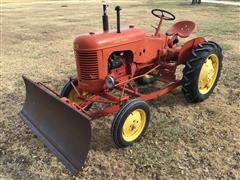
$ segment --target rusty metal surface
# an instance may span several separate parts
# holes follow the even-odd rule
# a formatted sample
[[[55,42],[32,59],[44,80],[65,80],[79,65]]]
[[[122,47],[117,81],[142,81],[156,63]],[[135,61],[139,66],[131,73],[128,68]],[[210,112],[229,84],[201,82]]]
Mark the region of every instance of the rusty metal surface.
[[[91,136],[91,127],[89,119],[82,113],[76,110],[70,106],[61,101],[57,96],[49,92],[36,83],[25,77],[23,77],[26,87],[26,99],[22,110],[20,113],[21,118],[25,121],[32,131],[58,158],[72,173],[76,175],[82,167],[86,159],[89,149],[90,142]]]

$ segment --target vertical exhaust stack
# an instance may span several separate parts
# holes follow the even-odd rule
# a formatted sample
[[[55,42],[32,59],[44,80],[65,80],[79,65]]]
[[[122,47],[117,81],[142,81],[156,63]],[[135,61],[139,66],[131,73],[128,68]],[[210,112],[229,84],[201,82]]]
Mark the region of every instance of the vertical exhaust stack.
[[[120,11],[123,9],[119,6],[117,6],[116,5],[115,10],[117,14],[117,33],[118,33],[122,32],[120,30]]]
[[[107,9],[108,5],[107,6],[106,2],[103,2],[103,14],[102,18],[103,26],[103,30],[104,32],[108,32],[109,30],[108,17],[107,13]]]

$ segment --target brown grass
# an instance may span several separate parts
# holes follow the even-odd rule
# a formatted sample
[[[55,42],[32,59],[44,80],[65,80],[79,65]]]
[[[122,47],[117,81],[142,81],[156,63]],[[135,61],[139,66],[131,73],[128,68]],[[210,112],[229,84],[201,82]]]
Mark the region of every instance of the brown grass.
[[[155,1],[151,0],[131,1],[111,1],[109,14],[111,27],[115,27],[115,13],[112,8],[117,4],[122,5],[122,25],[134,24],[144,28],[149,32],[153,31],[150,25],[156,23],[155,19],[150,13],[150,9],[158,7],[175,13],[178,19],[192,19],[198,24],[198,32],[195,34],[217,42],[223,47],[224,61],[221,79],[212,96],[207,100],[198,104],[188,104],[179,89],[165,96],[150,102],[152,115],[151,124],[144,139],[132,147],[124,149],[115,149],[110,134],[110,127],[113,116],[93,123],[93,135],[91,147],[85,167],[76,179],[167,179],[171,178],[178,179],[204,179],[208,178],[215,179],[236,179],[240,178],[240,86],[239,72],[240,68],[239,25],[239,7],[216,5],[208,5],[192,6],[186,1]],[[2,16],[1,56],[1,84],[0,88],[1,96],[0,127],[0,178],[13,179],[45,179],[53,178],[70,179],[75,178],[64,167],[29,131],[17,114],[21,108],[24,100],[25,90],[21,75],[25,74],[35,80],[47,81],[47,85],[58,91],[66,81],[67,77],[75,75],[75,66],[72,48],[72,40],[77,34],[90,31],[101,31],[101,4],[95,0],[86,1],[80,0],[64,1],[22,0],[2,0]],[[166,22],[164,30],[171,24]]]

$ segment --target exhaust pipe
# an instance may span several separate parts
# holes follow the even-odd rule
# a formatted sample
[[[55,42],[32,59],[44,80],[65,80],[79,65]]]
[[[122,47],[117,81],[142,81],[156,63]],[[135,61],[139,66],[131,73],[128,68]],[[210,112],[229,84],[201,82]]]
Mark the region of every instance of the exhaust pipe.
[[[103,14],[102,18],[103,26],[103,30],[104,32],[108,32],[109,30],[109,25],[108,21],[107,8],[108,6],[105,2],[103,5]]]
[[[117,14],[117,33],[120,33],[120,11],[122,10],[120,6],[116,6],[115,9],[115,10]]]

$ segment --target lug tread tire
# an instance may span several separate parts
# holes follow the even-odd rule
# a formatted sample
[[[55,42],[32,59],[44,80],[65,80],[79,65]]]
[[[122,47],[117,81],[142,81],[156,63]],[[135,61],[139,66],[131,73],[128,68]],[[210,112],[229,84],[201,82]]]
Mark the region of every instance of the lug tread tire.
[[[185,97],[188,102],[200,102],[206,99],[212,94],[213,90],[217,84],[217,82],[220,76],[222,67],[222,58],[223,60],[222,50],[220,46],[214,42],[211,41],[207,41],[199,45],[194,49],[193,49],[191,54],[189,58],[186,62],[186,64],[183,70],[182,86],[182,90]],[[217,55],[219,60],[219,67],[217,76],[215,82],[209,92],[205,94],[201,94],[198,89],[198,79],[202,66],[209,55],[213,54],[213,53]]]

